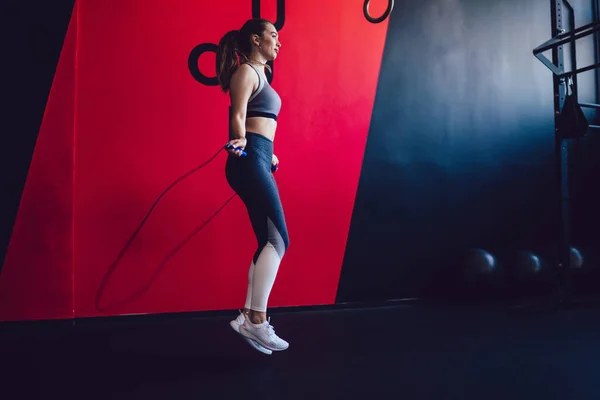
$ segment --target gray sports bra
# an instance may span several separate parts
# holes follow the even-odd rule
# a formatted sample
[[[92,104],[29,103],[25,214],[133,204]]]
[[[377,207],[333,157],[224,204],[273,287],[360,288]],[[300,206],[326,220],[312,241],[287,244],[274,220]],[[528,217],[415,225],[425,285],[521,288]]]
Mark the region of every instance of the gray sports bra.
[[[276,120],[281,107],[281,99],[275,90],[270,85],[263,75],[259,72],[257,68],[249,63],[246,63],[257,72],[259,79],[259,84],[257,89],[250,97],[248,103],[246,117],[264,117]]]

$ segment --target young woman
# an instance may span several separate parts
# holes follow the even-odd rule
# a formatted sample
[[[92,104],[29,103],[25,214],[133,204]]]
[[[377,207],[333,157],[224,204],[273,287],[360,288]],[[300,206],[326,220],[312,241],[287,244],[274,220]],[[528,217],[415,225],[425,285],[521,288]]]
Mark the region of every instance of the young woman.
[[[249,269],[247,294],[244,309],[230,324],[234,330],[240,334],[256,349],[266,354],[287,349],[290,344],[277,336],[267,317],[267,303],[281,260],[289,245],[286,223],[276,183],[271,168],[278,166],[279,161],[273,153],[273,143],[282,100],[268,82],[265,73],[266,63],[276,58],[281,46],[275,26],[268,21],[261,19],[251,19],[244,24],[240,30],[230,31],[220,40],[217,54],[218,66],[217,76],[222,90],[230,93],[231,105],[230,111],[229,154],[226,165],[226,177],[229,184],[245,204],[258,244]]]

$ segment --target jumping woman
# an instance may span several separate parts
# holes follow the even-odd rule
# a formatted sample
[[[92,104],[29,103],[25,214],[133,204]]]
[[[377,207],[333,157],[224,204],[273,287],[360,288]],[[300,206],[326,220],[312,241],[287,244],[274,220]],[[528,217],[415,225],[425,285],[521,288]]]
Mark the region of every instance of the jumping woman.
[[[290,344],[277,336],[267,317],[267,303],[282,259],[289,245],[289,239],[283,210],[272,169],[277,167],[279,162],[273,151],[273,145],[281,103],[280,97],[268,82],[265,73],[267,62],[276,59],[281,46],[277,31],[271,22],[261,19],[251,19],[244,24],[241,29],[228,32],[220,41],[217,54],[218,65],[217,78],[224,93],[229,92],[231,104],[228,155],[225,171],[228,183],[245,204],[258,244],[249,269],[247,290],[245,306],[237,318],[230,323],[231,327],[256,349],[266,354],[287,349]]]

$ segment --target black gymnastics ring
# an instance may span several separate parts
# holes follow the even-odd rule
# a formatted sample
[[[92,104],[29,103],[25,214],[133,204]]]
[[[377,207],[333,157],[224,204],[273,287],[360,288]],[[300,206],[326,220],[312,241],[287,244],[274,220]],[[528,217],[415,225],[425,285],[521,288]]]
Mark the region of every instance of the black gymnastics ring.
[[[369,4],[371,0],[365,0],[363,6],[363,13],[366,19],[370,22],[374,24],[383,22],[384,20],[388,18],[392,11],[394,6],[394,0],[388,0],[388,5],[385,11],[381,17],[375,18],[370,15],[368,10],[369,6]]]

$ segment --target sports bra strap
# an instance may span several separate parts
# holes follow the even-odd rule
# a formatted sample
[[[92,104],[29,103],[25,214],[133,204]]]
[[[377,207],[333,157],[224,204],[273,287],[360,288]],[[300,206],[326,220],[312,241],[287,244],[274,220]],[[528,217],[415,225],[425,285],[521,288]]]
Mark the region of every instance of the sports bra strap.
[[[248,101],[252,101],[261,91],[264,87],[264,79],[256,67],[249,63],[245,63],[248,65],[253,69],[254,69],[258,76],[259,80],[259,84],[257,89],[253,92]]]

